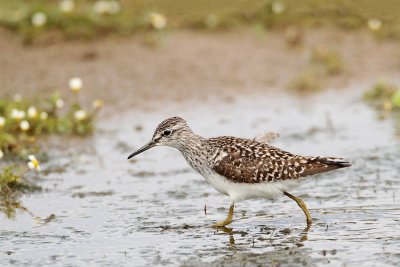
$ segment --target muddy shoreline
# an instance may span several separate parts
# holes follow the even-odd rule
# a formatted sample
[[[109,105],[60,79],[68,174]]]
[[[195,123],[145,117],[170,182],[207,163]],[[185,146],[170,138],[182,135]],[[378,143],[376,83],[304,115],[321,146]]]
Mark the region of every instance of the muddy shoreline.
[[[251,30],[217,33],[178,31],[169,33],[158,46],[149,46],[144,42],[145,36],[138,35],[128,38],[112,37],[97,41],[89,42],[74,41],[43,46],[24,46],[17,36],[4,30],[0,30],[0,47],[2,51],[0,58],[0,95],[4,97],[19,93],[27,97],[44,96],[59,90],[66,99],[70,97],[67,86],[69,78],[77,76],[84,80],[84,90],[81,98],[87,102],[95,98],[103,98],[109,108],[117,112],[131,108],[139,108],[153,109],[167,102],[175,103],[192,99],[199,101],[216,98],[228,101],[241,94],[285,91],[289,83],[310,67],[311,52],[317,47],[326,47],[337,52],[346,64],[342,74],[321,77],[318,81],[323,88],[338,88],[338,94],[345,93],[339,88],[370,87],[380,78],[397,81],[400,68],[400,61],[398,55],[398,43],[388,40],[377,40],[369,32],[359,31],[346,31],[333,28],[316,28],[303,33],[302,42],[296,47],[289,46],[284,32],[277,31],[258,33]]]

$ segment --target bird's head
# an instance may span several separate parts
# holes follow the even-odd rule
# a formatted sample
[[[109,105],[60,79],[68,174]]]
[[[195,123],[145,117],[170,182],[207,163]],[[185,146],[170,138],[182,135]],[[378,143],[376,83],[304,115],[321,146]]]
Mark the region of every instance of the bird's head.
[[[179,117],[172,117],[165,120],[158,125],[154,133],[152,138],[149,142],[139,149],[131,154],[128,158],[129,159],[155,146],[167,146],[174,147],[180,149],[186,144],[187,140],[193,133],[189,127],[184,119]]]

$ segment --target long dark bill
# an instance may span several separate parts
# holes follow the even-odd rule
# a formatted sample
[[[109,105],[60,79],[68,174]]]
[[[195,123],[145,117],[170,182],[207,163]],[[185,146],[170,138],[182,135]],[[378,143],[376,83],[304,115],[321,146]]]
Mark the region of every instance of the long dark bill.
[[[136,151],[129,155],[127,159],[130,159],[135,156],[155,146],[155,144],[152,139],[151,141]]]

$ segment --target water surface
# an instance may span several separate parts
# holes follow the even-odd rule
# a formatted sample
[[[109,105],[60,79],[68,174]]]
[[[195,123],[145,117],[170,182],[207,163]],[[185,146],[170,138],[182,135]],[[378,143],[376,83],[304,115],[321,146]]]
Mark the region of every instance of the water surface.
[[[90,140],[71,140],[66,149],[52,151],[54,158],[45,167],[66,169],[61,172],[50,172],[38,181],[45,191],[23,197],[22,201],[31,212],[43,219],[54,213],[55,218],[37,222],[28,213],[20,211],[14,220],[2,218],[0,233],[1,265],[32,266],[76,265],[153,266],[249,266],[258,265],[393,266],[400,262],[400,160],[400,145],[396,135],[398,130],[392,120],[378,120],[375,112],[358,100],[360,95],[354,90],[354,95],[345,99],[339,91],[329,91],[318,96],[298,99],[283,95],[249,96],[245,101],[235,97],[233,101],[210,100],[206,103],[190,103],[161,107],[149,112],[133,110],[102,120],[97,133]],[[275,201],[263,200],[250,200],[237,204],[233,223],[224,231],[211,228],[211,224],[226,217],[230,199],[221,195],[208,185],[202,177],[190,169],[179,152],[170,148],[154,148],[130,161],[125,160],[128,154],[149,140],[154,129],[161,120],[174,115],[183,116],[197,133],[207,137],[229,135],[252,138],[267,131],[279,132],[281,137],[272,144],[292,152],[307,155],[343,156],[353,161],[352,167],[311,178],[291,193],[302,198],[307,204],[315,221],[310,229],[306,229],[305,218],[302,212],[292,200],[283,197]]]

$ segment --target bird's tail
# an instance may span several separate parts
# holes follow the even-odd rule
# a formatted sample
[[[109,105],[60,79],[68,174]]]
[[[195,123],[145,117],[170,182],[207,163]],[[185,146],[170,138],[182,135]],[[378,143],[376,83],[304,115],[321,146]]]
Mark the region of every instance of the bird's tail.
[[[305,170],[303,174],[305,176],[326,172],[337,169],[351,166],[350,162],[342,158],[326,157],[310,157],[307,162]]]
[[[342,158],[326,157],[318,157],[315,159],[318,159],[318,162],[329,165],[335,166],[338,168],[348,167],[352,165],[350,162]]]

